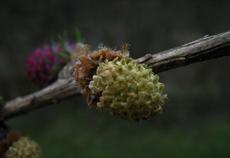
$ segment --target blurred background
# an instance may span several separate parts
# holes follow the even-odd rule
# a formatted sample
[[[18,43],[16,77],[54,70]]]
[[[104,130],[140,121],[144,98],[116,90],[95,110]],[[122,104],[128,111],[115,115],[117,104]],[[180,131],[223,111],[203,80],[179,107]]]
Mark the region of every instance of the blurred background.
[[[29,114],[9,121],[10,125],[36,140],[43,147],[43,158],[98,158],[115,158],[119,157],[134,158],[146,157],[173,158],[194,158],[213,157],[230,158],[230,88],[230,72],[230,57],[223,58],[196,64],[160,73],[161,81],[165,83],[169,99],[165,107],[164,113],[148,121],[134,122],[120,119],[87,107],[83,97],[79,96],[68,100],[57,105],[35,111]],[[114,1],[106,0],[91,1],[87,0],[59,0],[33,1],[29,0],[11,1],[1,0],[0,5],[0,94],[7,100],[29,93],[35,90],[27,78],[25,70],[25,59],[37,47],[50,41],[51,37],[60,34],[64,31],[73,31],[77,28],[82,32],[83,41],[95,48],[101,43],[112,48],[118,48],[127,41],[130,45],[131,56],[135,58],[140,57],[147,53],[154,53],[172,48],[209,34],[221,33],[230,29],[230,0],[213,1],[205,0],[201,1],[193,0],[164,1],[160,0],[118,0]]]

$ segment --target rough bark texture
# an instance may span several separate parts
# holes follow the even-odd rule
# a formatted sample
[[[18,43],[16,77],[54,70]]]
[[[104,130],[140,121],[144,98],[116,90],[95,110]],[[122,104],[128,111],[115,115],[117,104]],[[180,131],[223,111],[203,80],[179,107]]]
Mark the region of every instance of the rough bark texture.
[[[19,97],[7,102],[0,113],[3,119],[8,119],[28,112],[32,110],[50,105],[59,103],[61,101],[77,94],[78,93],[80,93],[80,89],[74,78],[73,79],[72,74],[74,66],[74,62],[72,62],[65,66],[61,72],[59,74],[57,81],[50,85],[45,88],[38,91],[30,94],[23,97]]]
[[[226,32],[221,34],[210,36],[206,36],[202,38],[179,47],[158,53],[154,54],[147,54],[144,56],[136,60],[140,63],[144,63],[148,65],[152,68],[155,73],[158,73],[164,71],[191,64],[207,60],[230,55],[230,32]]]
[[[154,72],[156,73],[195,63],[224,56],[230,56],[230,32],[226,32],[221,34],[210,36],[206,36],[202,38],[192,42],[173,49],[154,54],[148,54],[136,60],[138,63],[142,63],[146,64],[153,69]],[[12,118],[16,116],[21,115],[35,109],[58,103],[63,100],[80,93],[80,89],[78,85],[72,76],[72,71],[74,66],[74,62],[69,64],[60,72],[59,77],[57,81],[51,85],[41,90],[28,95],[23,97],[19,97],[10,101],[6,102],[0,114],[3,119],[7,119]]]

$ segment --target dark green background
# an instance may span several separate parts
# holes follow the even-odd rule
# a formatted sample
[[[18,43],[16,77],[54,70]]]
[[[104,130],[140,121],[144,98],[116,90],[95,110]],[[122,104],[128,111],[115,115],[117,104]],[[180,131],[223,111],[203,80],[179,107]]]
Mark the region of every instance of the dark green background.
[[[95,109],[89,109],[81,96],[77,96],[58,105],[52,106],[9,121],[10,125],[31,137],[41,144],[44,158],[116,158],[120,157],[133,158],[148,157],[163,158],[174,157],[179,158],[210,157],[230,158],[230,105],[230,82],[230,57],[220,59],[191,65],[166,72],[160,74],[161,81],[165,83],[169,99],[165,107],[164,113],[148,121],[137,122],[124,120],[100,112]],[[224,0],[198,0],[181,0],[175,1],[151,0],[118,0],[114,1],[104,0],[93,1],[87,0],[50,0],[42,1],[22,0],[18,1],[8,0],[0,0],[0,95],[4,96],[6,100],[29,93],[35,90],[26,77],[25,68],[25,60],[28,54],[35,48],[49,41],[51,37],[60,34],[66,30],[73,33],[77,27],[82,33],[84,41],[95,48],[101,43],[113,48],[119,48],[121,44],[128,42],[131,46],[131,56],[136,58],[148,53],[154,53],[186,43],[208,34],[214,34],[230,30],[230,0]]]

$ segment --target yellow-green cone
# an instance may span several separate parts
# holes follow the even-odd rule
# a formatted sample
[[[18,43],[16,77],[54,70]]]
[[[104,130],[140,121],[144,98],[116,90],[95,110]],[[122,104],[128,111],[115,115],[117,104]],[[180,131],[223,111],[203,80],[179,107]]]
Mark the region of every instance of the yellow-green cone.
[[[5,153],[5,157],[8,158],[40,158],[41,156],[41,151],[39,145],[35,142],[26,137],[21,137],[18,141],[14,142],[9,148],[7,152]]]
[[[153,74],[151,69],[147,68],[145,65],[136,63],[136,61],[130,58],[123,58],[121,59],[116,59],[111,61],[107,61],[100,63],[97,69],[96,73],[93,78],[89,85],[91,92],[95,95],[100,96],[99,100],[97,103],[97,107],[110,112],[115,115],[121,116],[125,118],[130,118],[135,120],[146,119],[153,115],[160,113],[167,97],[164,93],[164,84],[160,83],[157,75]]]

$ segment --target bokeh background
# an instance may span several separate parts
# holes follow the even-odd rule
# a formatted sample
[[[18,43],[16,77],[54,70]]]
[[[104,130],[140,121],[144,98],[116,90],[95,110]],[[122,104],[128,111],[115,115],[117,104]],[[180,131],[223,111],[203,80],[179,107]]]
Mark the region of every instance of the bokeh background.
[[[134,158],[146,157],[165,158],[171,157],[182,158],[194,158],[213,157],[230,158],[230,152],[230,82],[230,57],[223,58],[196,64],[160,73],[161,81],[166,84],[169,99],[165,108],[164,113],[148,121],[137,122],[120,119],[100,112],[94,109],[89,109],[81,95],[57,105],[38,110],[24,116],[9,121],[10,125],[36,140],[43,147],[43,158],[98,158],[115,158],[119,157]],[[82,32],[83,41],[95,48],[101,43],[112,48],[119,48],[121,44],[128,42],[131,46],[131,56],[136,58],[148,53],[156,53],[194,40],[205,35],[223,32],[230,29],[230,0],[224,0],[183,0],[173,1],[151,0],[118,0],[114,1],[106,0],[91,1],[87,0],[45,0],[33,1],[29,0],[11,1],[1,0],[0,5],[0,93],[6,100],[35,91],[32,85],[26,77],[25,68],[25,60],[29,53],[35,48],[49,41],[52,37],[67,31],[74,32],[77,28]]]

